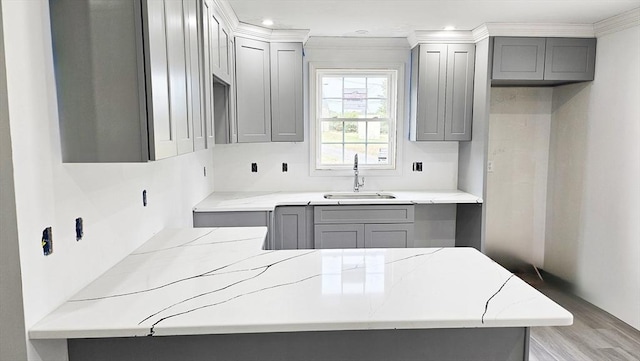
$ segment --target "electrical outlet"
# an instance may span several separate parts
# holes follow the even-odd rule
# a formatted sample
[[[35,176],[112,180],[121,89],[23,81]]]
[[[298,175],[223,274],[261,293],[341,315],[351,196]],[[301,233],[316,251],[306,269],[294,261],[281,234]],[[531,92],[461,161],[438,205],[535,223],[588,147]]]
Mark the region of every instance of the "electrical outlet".
[[[282,163],[282,172],[288,172],[288,164],[286,163]]]
[[[41,244],[43,251],[43,255],[47,256],[53,253],[53,248],[52,231],[52,227],[48,227],[43,230]]]
[[[422,172],[422,162],[415,162],[414,161],[412,170],[415,172],[415,171],[420,172]]]
[[[493,161],[488,161],[487,164],[487,172],[489,172],[490,173],[494,171],[494,168]]]
[[[148,203],[147,198],[147,191],[145,190],[144,189],[142,193],[143,199],[143,207],[146,207]]]
[[[80,241],[82,238],[84,233],[83,228],[83,219],[80,217],[79,217],[75,219],[75,227],[76,237],[76,241]]]
[[[257,163],[251,163],[251,172],[258,172],[258,168]]]

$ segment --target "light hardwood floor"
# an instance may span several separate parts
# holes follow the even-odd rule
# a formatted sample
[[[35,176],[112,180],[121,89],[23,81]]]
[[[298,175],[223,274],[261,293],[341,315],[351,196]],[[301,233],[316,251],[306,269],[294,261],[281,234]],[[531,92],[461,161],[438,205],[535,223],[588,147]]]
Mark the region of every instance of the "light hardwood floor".
[[[518,275],[553,300],[562,306],[574,315],[574,322],[572,326],[562,327],[531,327],[530,352],[530,361],[577,361],[640,360],[640,332],[617,318],[570,293],[565,286],[552,280],[545,276],[546,281],[540,281],[533,275],[524,275]]]

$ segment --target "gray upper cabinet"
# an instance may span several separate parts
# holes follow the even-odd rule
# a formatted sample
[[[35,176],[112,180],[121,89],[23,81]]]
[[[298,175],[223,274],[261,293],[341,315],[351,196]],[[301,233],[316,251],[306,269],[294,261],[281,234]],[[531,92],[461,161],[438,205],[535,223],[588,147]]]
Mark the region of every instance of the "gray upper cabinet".
[[[471,140],[471,126],[475,53],[475,44],[428,44],[415,47],[412,51],[411,90],[411,109],[410,139],[416,141],[466,141]]]
[[[202,148],[203,140],[201,79],[198,30],[198,0],[171,0],[114,1],[106,3],[100,0],[51,0],[50,5],[51,24],[63,162],[142,162],[170,157]]]
[[[546,48],[544,78],[546,80],[588,81],[595,79],[594,78],[596,48],[596,38],[548,38],[546,41]]]
[[[522,38],[503,37],[494,39],[494,45],[493,68],[492,79],[513,79],[536,80],[542,80],[544,75],[545,45],[546,43],[544,38]]]
[[[492,84],[497,85],[549,85],[594,80],[596,38],[546,38],[496,37],[493,41]]]
[[[238,138],[238,142],[269,142],[271,138],[271,121],[270,66],[269,43],[243,38],[236,38],[236,115]]]
[[[272,141],[277,142],[292,142],[303,141],[304,137],[303,131],[302,66],[302,43],[272,43],[270,47],[271,61],[271,97]]]
[[[235,46],[235,89],[236,95],[235,112],[237,142],[274,142],[279,141],[286,142],[303,141],[302,60],[302,43],[271,43],[236,37]]]
[[[447,62],[447,74],[445,108],[445,131],[444,140],[463,141],[471,140],[472,113],[473,107],[473,88],[475,56],[475,45],[471,44],[456,44],[454,45],[448,45]]]

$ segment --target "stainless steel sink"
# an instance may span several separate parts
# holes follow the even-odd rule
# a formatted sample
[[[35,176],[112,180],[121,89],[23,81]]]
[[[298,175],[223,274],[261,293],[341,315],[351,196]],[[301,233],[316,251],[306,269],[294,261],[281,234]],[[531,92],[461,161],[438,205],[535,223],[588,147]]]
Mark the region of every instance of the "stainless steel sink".
[[[324,194],[324,199],[396,199],[395,195],[388,193],[378,193],[368,192],[370,193],[362,192],[337,192],[335,193],[328,193]]]

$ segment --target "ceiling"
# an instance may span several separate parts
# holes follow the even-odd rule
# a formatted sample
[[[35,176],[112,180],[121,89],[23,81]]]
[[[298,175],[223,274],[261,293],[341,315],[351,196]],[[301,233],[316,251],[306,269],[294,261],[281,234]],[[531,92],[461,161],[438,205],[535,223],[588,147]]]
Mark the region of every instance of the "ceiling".
[[[446,26],[454,26],[458,30],[471,30],[485,23],[555,23],[592,24],[631,9],[640,7],[640,0],[390,0],[227,0],[235,12],[240,22],[276,29],[309,29],[309,36],[357,36],[380,37],[405,37],[416,30],[441,30]],[[261,24],[264,18],[272,19],[275,25],[265,26]]]

